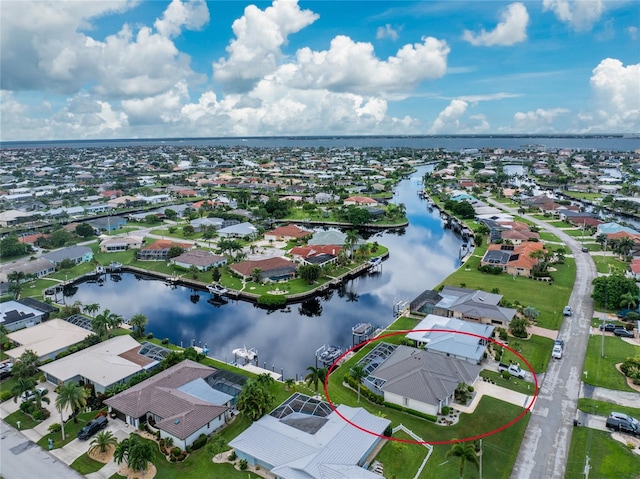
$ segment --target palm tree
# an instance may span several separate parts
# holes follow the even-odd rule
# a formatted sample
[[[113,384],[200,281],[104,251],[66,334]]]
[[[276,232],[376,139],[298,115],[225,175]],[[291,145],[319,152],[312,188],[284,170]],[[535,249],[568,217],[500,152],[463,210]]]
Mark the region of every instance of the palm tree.
[[[45,404],[50,404],[50,399],[45,396],[49,393],[47,389],[34,389],[32,392],[33,396],[33,400],[36,406],[36,410],[40,410],[43,409],[42,402],[47,403]]]
[[[133,434],[117,444],[114,454],[114,459],[117,464],[126,462],[129,468],[137,472],[146,471],[149,463],[153,457],[154,453],[154,447],[152,443],[147,441],[142,441],[137,435]]]
[[[71,408],[74,421],[74,423],[77,423],[77,411],[80,407],[84,407],[86,405],[87,393],[83,387],[76,383],[71,382],[62,385],[59,390],[56,400],[56,409],[60,412],[62,427],[62,438],[65,439],[63,412],[67,407]]]
[[[144,314],[138,313],[131,317],[129,322],[131,326],[135,328],[135,333],[138,338],[142,338],[144,334],[145,328],[148,322],[148,318]]]
[[[36,381],[32,378],[25,378],[19,377],[17,381],[12,388],[11,391],[14,398],[14,402],[17,402],[18,397],[19,397],[24,393],[31,390],[35,387]]]
[[[535,308],[531,306],[528,306],[524,308],[523,307],[522,312],[523,316],[530,322],[532,322],[537,318],[540,316],[540,312]]]
[[[112,445],[117,446],[118,441],[111,431],[100,431],[97,435],[91,442],[91,446],[88,451],[90,453],[94,453],[98,451],[101,453],[105,453],[108,447]]]
[[[92,326],[93,332],[101,338],[101,339],[108,335],[111,330],[119,326],[122,321],[122,317],[116,314],[111,312],[109,309],[105,309],[103,312],[95,316],[92,321]]]
[[[447,458],[454,456],[460,458],[459,471],[460,479],[463,479],[465,465],[467,461],[474,464],[477,468],[479,464],[479,460],[477,455],[473,444],[468,442],[466,443],[455,442],[445,456]]]
[[[319,368],[312,366],[310,366],[306,369],[310,372],[305,376],[305,380],[309,386],[312,384],[314,384],[315,391],[318,392],[318,383],[320,382],[324,383],[327,373],[327,368]]]
[[[638,300],[636,296],[629,292],[622,294],[621,296],[620,307],[626,306],[628,308],[626,309],[630,309],[633,304],[635,308],[635,306]]]
[[[93,303],[84,306],[83,309],[84,312],[90,314],[88,315],[94,316],[94,313],[98,312],[100,309],[100,305],[97,303]]]
[[[270,409],[274,398],[269,391],[267,387],[256,379],[251,379],[245,383],[237,399],[236,408],[254,422],[264,415]]]
[[[358,231],[354,229],[346,231],[346,235],[344,240],[344,244],[347,248],[351,257],[353,256],[353,250],[359,239]]]
[[[627,259],[630,253],[634,249],[635,245],[634,240],[628,237],[620,238],[617,244],[616,251],[622,256],[624,260],[628,260]]]
[[[356,365],[352,367],[350,371],[350,375],[358,384],[358,402],[360,401],[361,385],[362,380],[368,376],[366,372],[364,367],[360,364],[356,364]]]
[[[295,390],[295,383],[296,385],[295,379],[291,378],[289,378],[285,380],[286,391],[287,390]]]

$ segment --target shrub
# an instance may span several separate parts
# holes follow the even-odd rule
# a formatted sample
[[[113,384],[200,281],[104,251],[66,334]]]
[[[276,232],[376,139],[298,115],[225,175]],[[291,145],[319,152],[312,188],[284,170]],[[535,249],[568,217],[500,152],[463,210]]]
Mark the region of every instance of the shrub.
[[[205,434],[201,434],[193,443],[191,446],[191,450],[196,450],[202,448],[206,443],[208,439],[208,438]]]
[[[265,294],[260,296],[257,301],[259,305],[269,307],[278,307],[286,305],[286,295],[279,295]]]
[[[0,402],[3,402],[13,397],[13,395],[10,390],[2,390],[4,391],[0,391]]]
[[[391,424],[389,424],[384,431],[383,434],[386,437],[392,437],[393,431]]]
[[[103,416],[107,416],[108,414],[106,410],[101,410],[95,415],[94,419],[96,419]]]
[[[182,452],[180,448],[178,447],[174,447],[171,451],[171,455],[175,457],[179,456],[181,453]]]
[[[239,462],[239,467],[241,471],[245,471],[248,467],[248,463],[246,459],[241,459]]]
[[[443,406],[442,409],[441,414],[446,416],[447,415],[448,415],[451,409],[449,406]]]
[[[168,338],[164,338],[161,342],[163,345],[167,345],[169,343],[169,339]]]
[[[19,407],[22,412],[26,414],[31,414],[33,411],[34,407],[34,403],[30,401],[26,402],[22,402]]]
[[[41,421],[46,419],[50,416],[50,412],[46,409],[43,408],[33,412],[32,416],[34,420]]]
[[[54,434],[61,431],[62,427],[60,423],[53,423],[48,427],[48,431],[53,434]]]
[[[384,406],[393,409],[413,415],[427,420],[433,422],[437,422],[437,417],[424,413],[410,409],[404,407],[393,403],[383,402]]]
[[[365,386],[360,383],[360,389],[361,395],[367,399],[375,404],[384,404],[384,397],[376,394]],[[349,386],[355,390],[359,389],[358,388],[358,382],[347,374],[344,378],[344,380]]]
[[[153,339],[154,335],[153,337],[153,333],[148,333],[146,337],[148,339]]]
[[[234,461],[238,458],[237,457],[235,450],[231,452],[228,457],[229,461]]]

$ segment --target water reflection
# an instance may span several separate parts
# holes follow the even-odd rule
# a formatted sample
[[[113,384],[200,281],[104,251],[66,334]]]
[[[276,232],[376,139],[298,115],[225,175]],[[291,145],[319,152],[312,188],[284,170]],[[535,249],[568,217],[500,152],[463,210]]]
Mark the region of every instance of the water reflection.
[[[94,283],[84,283],[78,286],[69,299],[87,304],[95,303],[127,318],[141,312],[149,318],[148,330],[159,338],[168,338],[171,342],[185,346],[192,344],[207,346],[211,355],[222,360],[233,361],[231,350],[244,345],[258,349],[260,366],[279,371],[283,368],[286,378],[304,375],[307,366],[315,364],[315,350],[324,344],[350,347],[352,343],[351,328],[359,322],[369,322],[381,326],[387,326],[393,319],[393,305],[400,301],[410,301],[425,289],[434,287],[459,265],[458,253],[462,241],[449,230],[445,230],[437,211],[428,212],[424,201],[417,197],[418,181],[425,172],[424,168],[407,180],[401,182],[393,199],[394,203],[404,203],[410,223],[402,235],[391,233],[380,233],[369,239],[390,248],[390,256],[374,274],[367,274],[354,279],[324,296],[293,305],[283,310],[267,311],[247,302],[226,300],[184,287],[170,288],[160,281],[155,281],[140,275],[122,274],[119,281],[105,281],[101,287]]]

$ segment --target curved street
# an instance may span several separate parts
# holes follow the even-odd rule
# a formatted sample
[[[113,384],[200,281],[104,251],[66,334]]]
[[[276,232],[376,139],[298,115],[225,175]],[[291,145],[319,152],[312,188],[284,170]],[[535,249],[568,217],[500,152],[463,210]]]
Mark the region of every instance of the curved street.
[[[581,379],[593,312],[593,301],[591,297],[593,279],[598,275],[595,264],[590,255],[581,251],[581,244],[558,228],[525,214],[526,219],[531,221],[560,238],[570,250],[576,262],[576,278],[569,302],[574,314],[564,318],[558,337],[565,341],[565,354],[561,360],[550,362],[540,386],[539,395],[532,410],[530,419],[511,475],[511,479],[538,479],[563,478],[566,466],[574,421],[577,411],[577,402],[581,386]],[[491,200],[492,204],[514,215],[518,214],[517,210]],[[537,284],[533,287],[548,287]]]

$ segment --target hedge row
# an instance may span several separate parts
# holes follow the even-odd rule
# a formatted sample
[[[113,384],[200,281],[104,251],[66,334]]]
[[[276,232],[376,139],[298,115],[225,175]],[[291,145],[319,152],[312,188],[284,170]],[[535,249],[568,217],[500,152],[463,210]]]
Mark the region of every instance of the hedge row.
[[[381,396],[376,394],[369,389],[365,385],[360,384],[360,391],[361,395],[367,399],[375,404],[383,405],[385,399]],[[358,389],[358,382],[352,377],[348,375],[344,376],[344,381],[352,388],[357,391]]]

